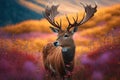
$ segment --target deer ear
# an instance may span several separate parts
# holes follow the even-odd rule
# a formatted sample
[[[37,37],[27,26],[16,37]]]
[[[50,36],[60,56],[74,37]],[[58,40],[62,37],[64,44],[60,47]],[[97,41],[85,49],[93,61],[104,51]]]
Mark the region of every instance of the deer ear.
[[[60,30],[53,27],[50,27],[50,28],[53,32],[58,33],[59,31]]]
[[[71,31],[71,32],[73,35],[76,31],[77,33],[78,27],[74,27]]]

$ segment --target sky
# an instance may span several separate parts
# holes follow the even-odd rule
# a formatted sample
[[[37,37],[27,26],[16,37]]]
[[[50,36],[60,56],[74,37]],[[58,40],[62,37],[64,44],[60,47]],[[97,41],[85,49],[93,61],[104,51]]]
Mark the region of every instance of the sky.
[[[103,7],[104,6],[108,6],[118,3],[120,3],[120,0],[19,0],[19,3],[24,6],[38,13],[41,13],[41,11],[44,11],[45,6],[53,4],[59,4],[60,6],[59,7],[59,11],[62,13],[69,13],[78,12],[80,10],[82,6],[81,7],[80,2],[84,3],[91,4],[94,6],[94,2],[96,2],[99,8]]]
[[[32,19],[39,20],[43,18],[42,13],[47,5],[50,6],[53,4],[60,4],[59,8],[58,9],[60,13],[60,14],[64,15],[62,14],[66,14],[78,12],[81,10],[84,10],[80,8],[82,8],[82,5],[81,7],[80,2],[84,3],[91,4],[94,6],[94,2],[96,2],[98,6],[98,8],[103,8],[101,7],[113,5],[117,3],[120,3],[120,0],[0,0],[0,26],[2,27],[7,25],[19,23],[19,22]]]

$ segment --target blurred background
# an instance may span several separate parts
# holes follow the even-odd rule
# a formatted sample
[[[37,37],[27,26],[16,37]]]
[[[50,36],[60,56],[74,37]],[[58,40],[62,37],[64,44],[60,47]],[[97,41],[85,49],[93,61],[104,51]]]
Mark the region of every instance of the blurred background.
[[[43,18],[42,13],[43,10],[44,12],[44,8],[48,5],[50,5],[54,3],[59,4],[60,4],[60,5],[59,9],[60,13],[66,14],[71,13],[79,12],[82,6],[81,7],[80,2],[85,3],[89,3],[94,4],[95,1],[99,4],[97,4],[98,6],[98,8],[100,8],[113,5],[120,3],[120,0],[105,0],[107,1],[102,0],[66,0],[68,1],[60,0],[11,0],[13,1],[9,0],[0,0],[0,26],[4,26],[10,24],[15,24],[19,22],[31,19],[39,20]]]
[[[97,12],[95,14],[93,18],[92,18],[87,22],[79,27],[79,29],[77,33],[75,33],[74,38],[76,46],[76,55],[75,57],[76,61],[76,65],[75,69],[73,73],[73,80],[120,80],[119,75],[120,77],[120,22],[120,0],[65,0],[11,0],[0,0],[0,79],[3,80],[24,80],[22,79],[29,80],[47,80],[42,62],[41,53],[42,53],[42,49],[47,43],[52,42],[57,38],[57,34],[52,33],[49,28],[51,26],[48,22],[48,21],[44,19],[42,12],[44,12],[44,10],[46,6],[50,6],[53,4],[58,4],[60,5],[58,9],[58,11],[61,13],[56,17],[56,21],[62,20],[63,21],[62,26],[64,29],[67,27],[68,23],[65,17],[66,14],[70,18],[71,22],[73,22],[72,17],[76,17],[77,12],[79,16],[79,20],[81,20],[83,16],[84,12],[84,10],[80,3],[81,2],[85,4],[91,4],[94,8],[94,2],[96,2],[98,6]]]

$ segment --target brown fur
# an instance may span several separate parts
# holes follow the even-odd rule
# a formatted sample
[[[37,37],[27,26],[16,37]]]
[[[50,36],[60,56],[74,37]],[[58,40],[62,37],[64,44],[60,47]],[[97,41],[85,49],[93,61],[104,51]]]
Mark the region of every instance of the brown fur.
[[[50,69],[50,65],[55,69],[56,73],[57,74],[61,76],[62,76],[64,68],[64,62],[63,61],[61,49],[63,48],[59,47],[55,47],[52,43],[48,43],[43,49],[43,62],[46,70],[51,71]]]

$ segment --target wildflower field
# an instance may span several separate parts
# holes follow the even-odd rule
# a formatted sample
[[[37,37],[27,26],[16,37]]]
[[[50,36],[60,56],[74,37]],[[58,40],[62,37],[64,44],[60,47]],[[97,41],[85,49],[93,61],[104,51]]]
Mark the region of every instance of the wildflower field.
[[[74,35],[74,40],[76,45],[75,66],[73,73],[73,80],[120,80],[120,4],[116,5],[115,5],[103,8],[98,10],[94,17],[84,24],[79,27],[79,31]],[[26,21],[13,25],[8,25],[4,27],[0,28],[0,80],[49,80],[43,66],[41,54],[42,54],[42,49],[46,44],[50,42],[54,42],[57,37],[57,34],[52,33],[49,28],[50,24],[44,19],[40,20],[30,20]],[[65,16],[59,16],[55,19],[58,20],[61,18],[64,21],[62,25],[64,29],[66,28],[68,24],[66,19]],[[74,14],[70,14],[68,15],[71,21],[72,21],[72,17],[76,15]],[[79,12],[79,21],[82,17],[83,13]]]

